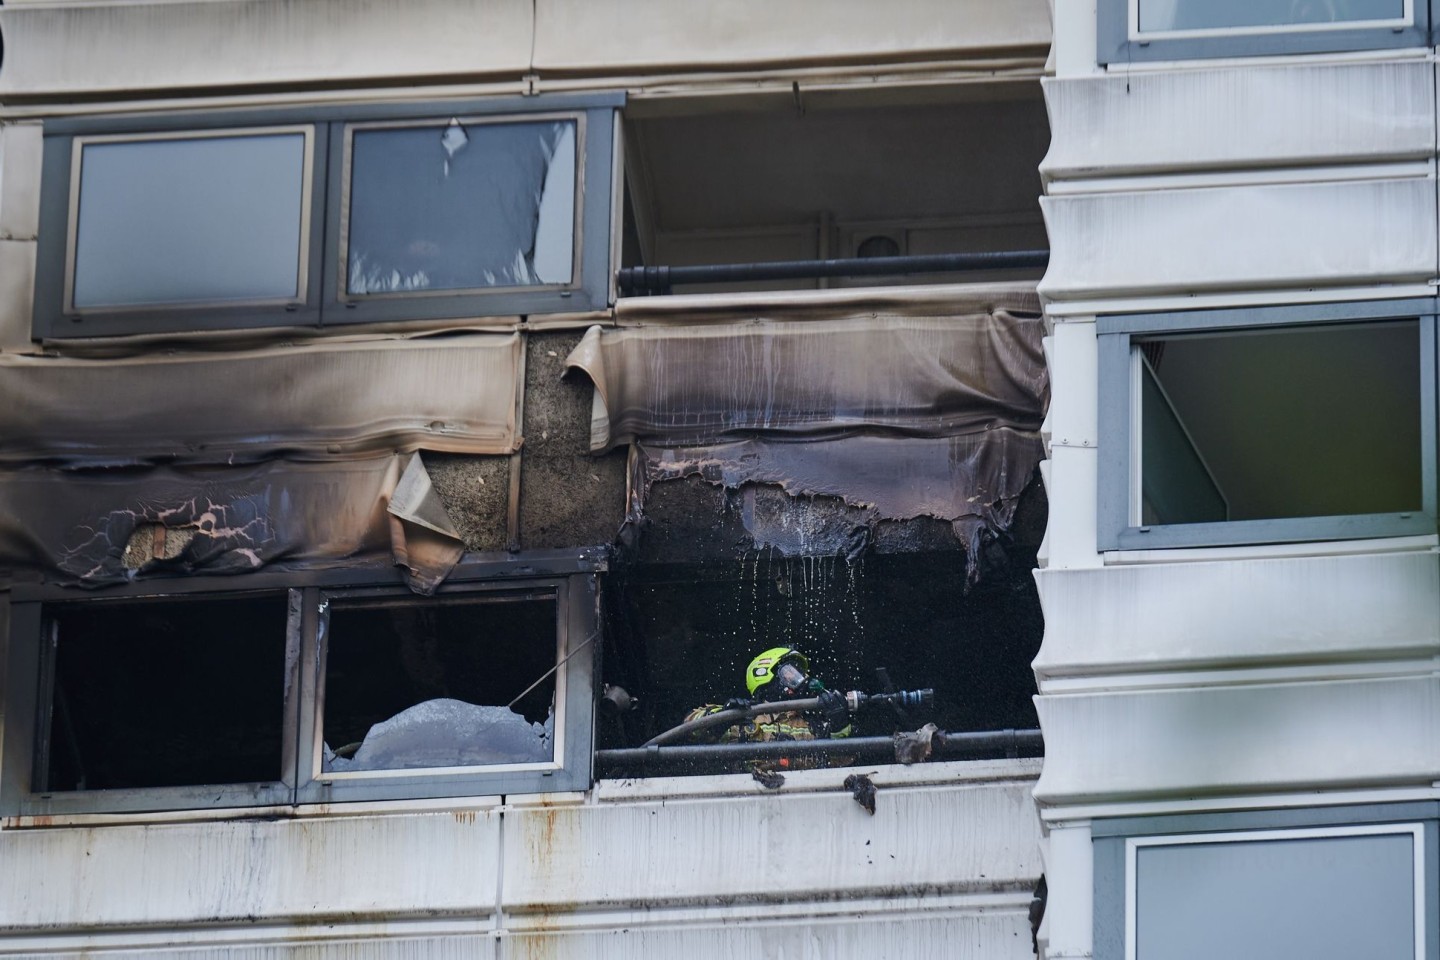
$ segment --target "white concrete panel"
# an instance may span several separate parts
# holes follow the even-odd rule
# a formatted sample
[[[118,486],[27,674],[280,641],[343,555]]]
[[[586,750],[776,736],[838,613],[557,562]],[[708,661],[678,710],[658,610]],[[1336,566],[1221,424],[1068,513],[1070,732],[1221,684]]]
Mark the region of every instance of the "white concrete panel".
[[[1097,549],[1097,485],[1098,453],[1097,448],[1053,445],[1049,459],[1041,465],[1048,501],[1048,518],[1044,544],[1046,569],[1098,568],[1104,559]]]
[[[0,351],[9,353],[34,352],[35,348],[31,341],[33,296],[37,249],[36,241],[0,239]]]
[[[72,950],[10,953],[4,952],[4,942],[0,940],[0,952],[11,960],[87,960],[112,956],[117,960],[138,960],[143,957],[164,960],[317,960],[471,960],[495,955],[494,936],[490,934],[421,938],[407,938],[386,936],[349,940],[301,939],[311,931],[302,928],[294,932],[294,942],[248,945],[229,942],[207,945],[203,942],[184,946],[165,943],[152,943],[137,949],[118,944],[114,949],[88,947]]]
[[[1093,944],[1093,899],[1094,885],[1092,837],[1089,823],[1076,824],[1057,824],[1050,828],[1046,843],[1046,873],[1048,894],[1043,931],[1048,949],[1046,956],[1052,959],[1064,957],[1084,958],[1091,956]]]
[[[0,931],[80,930],[137,925],[252,923],[256,918],[302,922],[318,916],[351,920],[455,915],[488,918],[496,902],[499,814],[488,811],[469,811],[321,819],[252,820],[0,831]]]
[[[1051,430],[1050,443],[1057,446],[1093,447],[1097,446],[1098,358],[1095,323],[1068,322],[1054,325],[1048,356],[1051,394],[1047,420]]]
[[[1052,247],[1051,262],[1039,289],[1043,296],[1054,299],[1238,289],[1416,281],[1435,277],[1437,237],[1434,178],[1304,184],[1275,184],[1041,198]]]
[[[550,71],[601,71],[668,72],[770,65],[789,67],[811,64],[908,60],[941,60],[960,54],[1048,48],[1051,30],[1048,0],[915,0],[878,4],[871,0],[709,0],[705,3],[677,3],[672,0],[536,0],[534,68],[543,75]]]
[[[839,784],[850,771],[834,770],[832,792],[646,802],[513,808],[506,813],[504,835],[506,873],[502,897],[507,915],[569,913],[583,907],[715,903],[762,894],[770,898],[869,896],[906,896],[972,889],[1028,888],[1040,874],[1038,822],[1030,798],[1030,781],[878,790],[876,814],[870,815]]]
[[[1440,680],[1433,674],[1379,679],[1170,689],[1143,692],[1037,696],[1036,703],[1046,741],[1046,763],[1034,796],[1045,804],[1187,795],[1198,791],[1220,795],[1233,792],[1433,782],[1440,774]]]
[[[204,88],[281,83],[363,81],[401,78],[521,76],[528,68],[531,39],[531,0],[287,0],[182,0],[162,3],[106,3],[69,6],[7,5],[0,9],[0,28],[5,38],[5,56],[0,71],[0,96]],[[622,35],[611,22],[605,31]]]
[[[572,934],[525,935],[502,939],[500,957],[504,960],[530,960],[541,957],[559,960],[634,960],[638,958],[685,958],[691,960],[734,960],[738,958],[773,958],[782,960],[874,960],[891,957],[913,960],[1033,960],[1028,920],[1022,908],[976,915],[949,917],[918,914],[824,922],[793,921],[671,928],[586,931]],[[771,877],[755,877],[755,886],[769,892]]]
[[[1054,0],[1054,13],[1055,35],[1053,49],[1054,73],[1062,77],[1080,76],[1102,72],[1097,63],[1097,0]]]
[[[0,128],[0,240],[35,240],[38,234],[39,200],[43,146],[42,125],[38,122],[9,123]]]
[[[1139,565],[1080,571],[1044,570],[1036,574],[1047,629],[1034,668],[1039,679],[1069,675],[1186,667],[1225,667],[1281,661],[1318,661],[1400,656],[1425,657],[1440,653],[1440,554],[1420,552],[1404,554],[1287,558]]]
[[[1421,159],[1434,153],[1436,137],[1434,65],[1420,59],[1398,62],[1307,64],[1136,73],[1043,80],[1052,123],[1051,148],[1040,169],[1047,180],[1146,172]]]

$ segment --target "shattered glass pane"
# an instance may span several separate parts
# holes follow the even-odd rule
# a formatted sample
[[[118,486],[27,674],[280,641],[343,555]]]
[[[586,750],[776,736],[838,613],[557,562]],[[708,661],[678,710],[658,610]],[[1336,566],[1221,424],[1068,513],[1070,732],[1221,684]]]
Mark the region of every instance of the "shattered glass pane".
[[[1377,20],[1392,21],[1404,17],[1404,0],[1140,0],[1139,23],[1142,32],[1364,22]]]
[[[83,146],[72,302],[79,308],[198,302],[293,299],[299,295],[305,137],[298,133],[163,140],[88,143]]]
[[[573,269],[576,178],[576,125],[574,121],[472,124],[453,120],[432,125],[356,130],[353,136],[347,268],[347,292],[357,295],[420,290],[456,290],[571,283]]]
[[[337,600],[330,605],[325,639],[324,770],[328,772],[549,762],[553,760],[557,684],[552,670],[557,662],[556,606],[553,596],[528,594],[448,596],[423,600],[408,598]]]

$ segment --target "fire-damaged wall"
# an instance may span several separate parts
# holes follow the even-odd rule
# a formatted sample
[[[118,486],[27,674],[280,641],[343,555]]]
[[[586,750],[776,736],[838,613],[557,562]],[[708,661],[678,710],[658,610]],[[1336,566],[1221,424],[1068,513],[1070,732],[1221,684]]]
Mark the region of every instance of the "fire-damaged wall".
[[[938,690],[933,715],[862,715],[862,734],[932,720],[952,731],[1035,726],[1029,668],[1042,632],[1031,576],[1046,509],[1036,472],[1047,392],[1038,302],[1015,287],[972,287],[834,294],[795,305],[781,296],[737,309],[722,298],[662,298],[619,311],[616,324],[574,329],[368,337],[128,356],[7,357],[0,383],[17,426],[0,446],[0,560],[16,576],[98,587],[127,581],[273,570],[404,565],[416,592],[431,593],[463,555],[614,544],[608,584],[603,679],[629,688],[642,707],[600,731],[609,744],[635,744],[678,721],[689,707],[743,693],[743,664],[766,646],[799,646],[830,685],[872,691],[884,682]],[[108,410],[103,430],[92,417],[99,402]]]
[[[896,293],[888,303],[863,294],[831,309],[795,311],[778,302],[737,314],[646,316],[615,331],[592,329],[571,357],[572,371],[595,382],[591,447],[630,446],[629,503],[611,583],[605,678],[639,696],[640,710],[613,720],[600,734],[611,743],[637,743],[673,725],[693,706],[744,694],[744,666],[760,649],[789,644],[809,654],[813,669],[832,687],[873,691],[886,684],[937,689],[936,707],[927,715],[861,714],[856,732],[875,735],[933,720],[944,730],[1035,727],[1030,670],[1043,628],[1031,575],[1045,520],[1045,500],[1036,473],[1048,386],[1041,357],[1039,305],[1014,289],[970,289],[967,295]]]

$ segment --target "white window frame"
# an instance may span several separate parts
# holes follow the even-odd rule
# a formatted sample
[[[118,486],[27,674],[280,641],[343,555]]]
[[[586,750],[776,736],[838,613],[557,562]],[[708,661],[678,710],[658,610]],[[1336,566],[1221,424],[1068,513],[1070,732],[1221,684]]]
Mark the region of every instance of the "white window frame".
[[[1305,24],[1288,24],[1159,31],[1140,31],[1138,11],[1143,0],[1098,0],[1097,61],[1101,66],[1139,62],[1338,52],[1427,46],[1431,41],[1432,0],[1405,0],[1401,18],[1392,19]]]
[[[1414,835],[1415,918],[1418,930],[1416,960],[1440,960],[1440,832],[1440,801],[1424,801],[1144,816],[1095,819],[1091,824],[1093,875],[1093,960],[1136,960],[1136,854],[1140,847],[1186,843],[1235,842],[1373,835]]]
[[[1408,836],[1412,838],[1414,941],[1414,958],[1426,958],[1426,884],[1425,827],[1421,822],[1391,824],[1374,824],[1281,830],[1262,830],[1215,833],[1167,834],[1126,838],[1125,846],[1125,960],[1138,960],[1138,852],[1145,847],[1201,845],[1372,836]]]

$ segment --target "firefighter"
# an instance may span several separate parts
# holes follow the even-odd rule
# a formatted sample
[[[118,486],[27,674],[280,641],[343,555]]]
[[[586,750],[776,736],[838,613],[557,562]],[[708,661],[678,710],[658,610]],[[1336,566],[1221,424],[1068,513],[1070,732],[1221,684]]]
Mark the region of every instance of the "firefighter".
[[[745,674],[749,699],[730,701],[724,704],[707,704],[691,711],[685,718],[686,723],[723,710],[749,707],[754,704],[815,697],[820,700],[819,710],[808,712],[781,710],[744,719],[725,729],[716,737],[709,731],[694,735],[709,742],[736,743],[837,738],[849,736],[851,731],[850,718],[844,695],[837,691],[827,690],[821,682],[809,675],[809,661],[801,652],[789,647],[775,647],[762,652],[751,661]],[[797,769],[825,765],[823,760],[806,761],[783,759],[772,765],[781,769]]]

